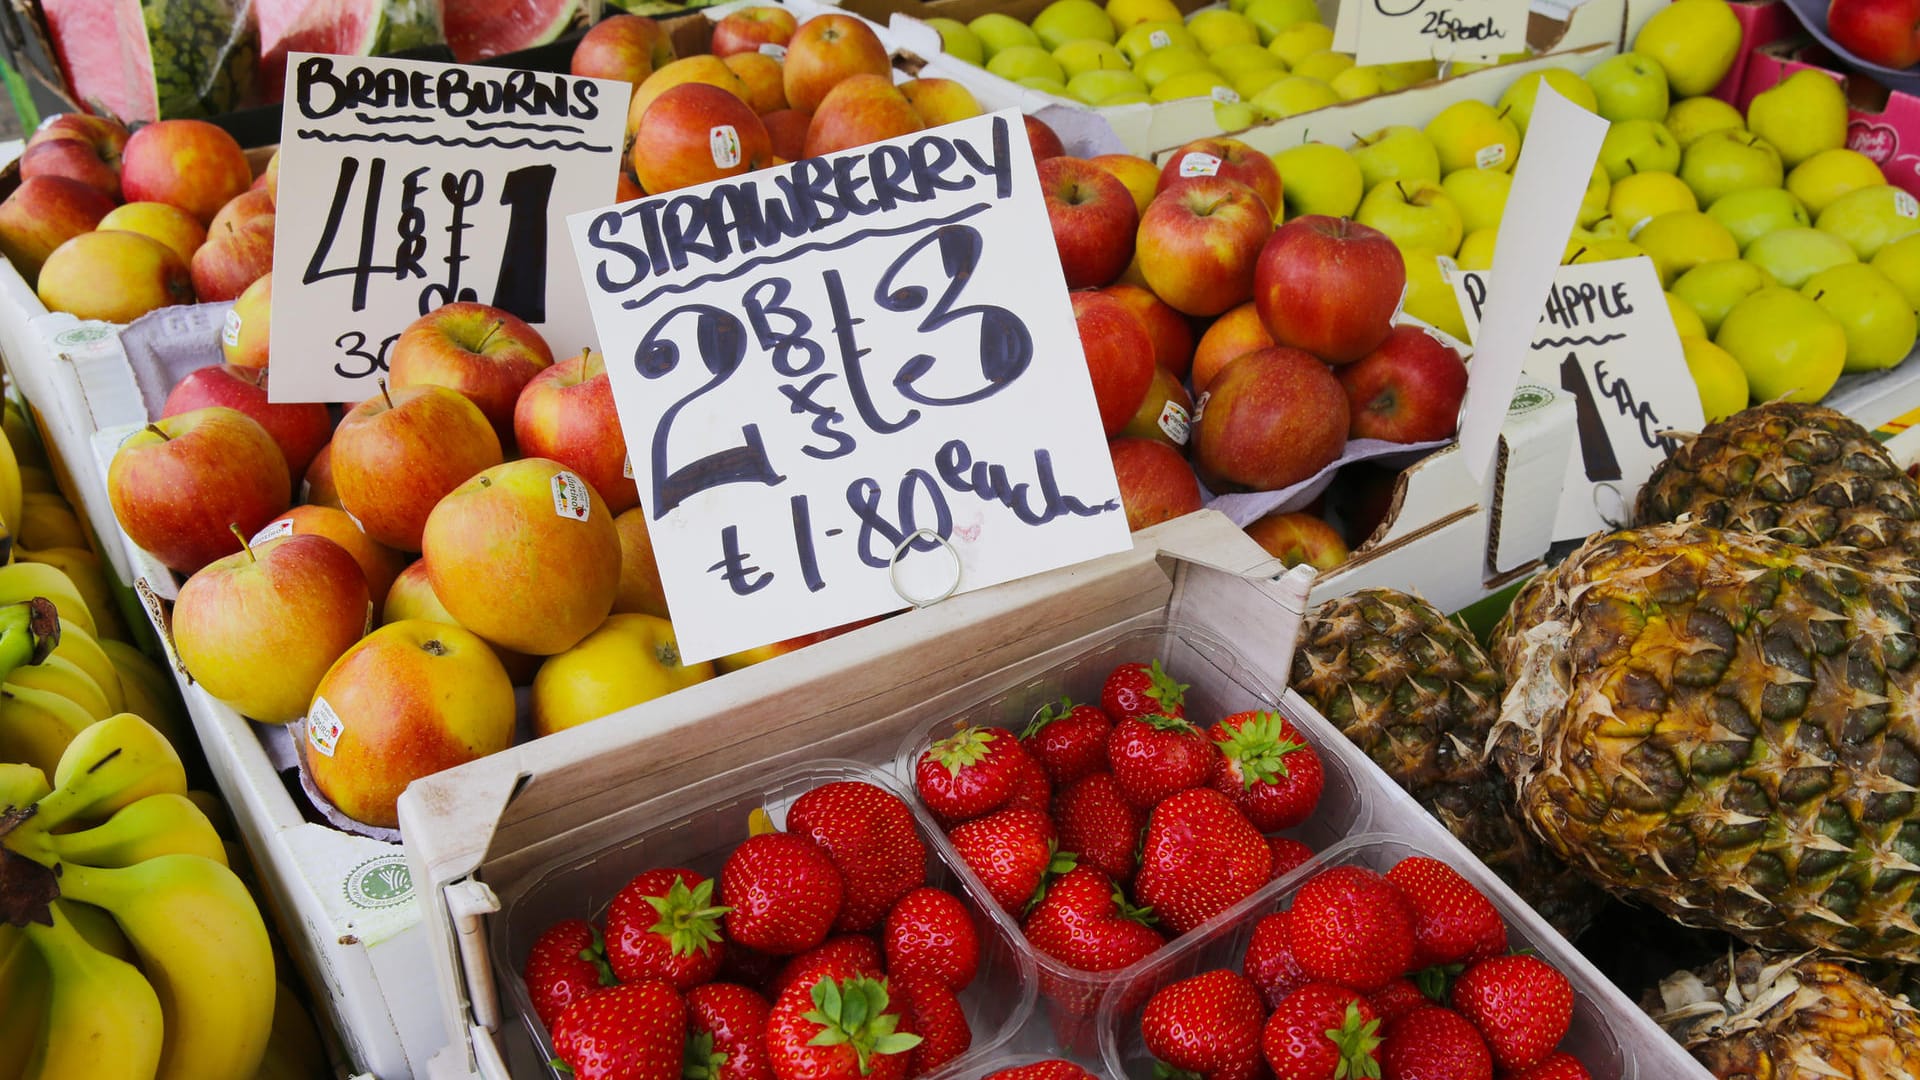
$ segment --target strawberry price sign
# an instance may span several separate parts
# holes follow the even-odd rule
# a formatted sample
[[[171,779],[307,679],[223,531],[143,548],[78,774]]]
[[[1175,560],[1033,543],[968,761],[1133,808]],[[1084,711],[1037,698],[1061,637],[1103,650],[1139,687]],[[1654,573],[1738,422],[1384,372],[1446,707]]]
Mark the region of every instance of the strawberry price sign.
[[[1019,114],[1004,112],[572,217],[569,222],[683,654],[691,662],[797,636],[1124,549],[1129,535],[1060,266],[1047,247],[1050,227]]]
[[[630,87],[622,83],[554,74],[396,60],[295,53],[289,58],[279,166],[279,204],[310,209],[276,218],[270,349],[281,358],[269,389],[272,401],[356,401],[371,396],[386,370],[389,348],[408,324],[442,305],[463,301],[489,304],[515,314],[539,330],[558,356],[593,344],[584,291],[564,248],[567,215],[606,204],[615,194]]]

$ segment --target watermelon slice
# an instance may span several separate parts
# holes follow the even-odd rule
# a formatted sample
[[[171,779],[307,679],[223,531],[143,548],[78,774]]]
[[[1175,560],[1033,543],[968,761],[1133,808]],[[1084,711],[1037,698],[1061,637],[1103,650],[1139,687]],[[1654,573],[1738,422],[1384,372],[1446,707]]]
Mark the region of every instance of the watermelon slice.
[[[351,55],[381,55],[443,41],[440,0],[253,0],[259,28],[261,87],[267,101],[280,101],[284,89],[286,58],[291,51]]]
[[[131,123],[167,118],[209,116],[253,103],[258,42],[245,0],[43,0],[42,6],[58,60],[76,97],[89,109]]]
[[[444,13],[446,41],[458,62],[468,63],[548,43],[558,38],[577,22],[586,18],[582,0],[454,0]]]

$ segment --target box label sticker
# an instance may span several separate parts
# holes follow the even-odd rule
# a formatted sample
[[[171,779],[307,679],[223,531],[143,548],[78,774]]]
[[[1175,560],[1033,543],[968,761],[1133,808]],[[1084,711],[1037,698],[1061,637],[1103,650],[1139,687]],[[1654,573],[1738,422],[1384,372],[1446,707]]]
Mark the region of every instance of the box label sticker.
[[[242,319],[236,308],[229,308],[224,319],[221,337],[223,344],[228,348],[234,348],[238,346],[242,325]]]
[[[344,730],[344,725],[341,719],[323,697],[315,696],[305,723],[309,744],[318,752],[331,758],[334,754],[339,740]]]
[[[555,513],[561,517],[579,521],[588,521],[591,509],[591,497],[588,489],[582,480],[572,472],[562,470],[550,478]]]
[[[1162,432],[1177,445],[1185,446],[1189,439],[1192,420],[1187,411],[1179,402],[1169,399],[1164,403],[1163,408],[1157,420],[1157,425]]]
[[[715,166],[721,169],[733,168],[739,164],[742,154],[741,142],[737,130],[731,125],[714,125],[710,130],[709,135],[711,156]]]
[[[1334,49],[1354,52],[1357,65],[1363,66],[1429,60],[1447,63],[1466,61],[1494,61],[1500,54],[1525,50],[1529,0],[1356,0],[1339,5],[1334,37]]]
[[[1222,161],[1219,157],[1202,152],[1194,151],[1183,155],[1178,168],[1178,175],[1183,178],[1212,177],[1218,174]]]
[[[399,906],[411,899],[414,891],[409,867],[403,855],[390,854],[377,856],[361,863],[348,873],[343,882],[343,891],[349,903],[362,909],[377,910]]]
[[[294,521],[289,518],[283,518],[272,522],[260,529],[249,541],[249,547],[256,547],[264,544],[272,540],[292,535],[294,531]]]

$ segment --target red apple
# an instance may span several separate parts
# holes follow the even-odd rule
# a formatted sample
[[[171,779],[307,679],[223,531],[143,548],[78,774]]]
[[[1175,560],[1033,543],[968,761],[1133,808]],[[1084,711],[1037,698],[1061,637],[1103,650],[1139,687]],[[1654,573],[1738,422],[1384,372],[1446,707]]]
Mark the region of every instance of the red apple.
[[[159,201],[180,207],[207,224],[230,199],[248,190],[255,178],[239,144],[224,129],[202,120],[178,119],[150,123],[131,135],[123,153],[121,175],[122,190],[126,201]]]
[[[804,156],[813,157],[920,131],[926,126],[911,104],[887,75],[856,74],[848,77],[831,89],[812,114],[803,150]]]
[[[209,230],[209,239],[195,251],[190,266],[195,293],[201,302],[206,303],[236,299],[252,284],[271,271],[272,265],[275,215],[270,213],[253,215],[240,225],[222,223]]]
[[[125,440],[115,453],[109,467],[108,494],[117,519],[135,543],[174,570],[189,574],[218,558],[240,550],[243,536],[250,536],[289,505],[291,486],[284,458],[268,432],[252,419],[232,408],[209,407],[158,420]]]
[[[93,231],[114,207],[112,200],[84,183],[62,176],[42,176],[26,179],[0,205],[0,252],[31,286],[36,280],[41,268],[52,252],[73,237]]]
[[[1143,438],[1166,443],[1178,449],[1189,443],[1193,401],[1181,381],[1165,369],[1155,364],[1149,386],[1135,412],[1118,434],[1125,437]]]
[[[616,517],[615,524],[621,547],[621,570],[613,611],[617,613],[633,613],[646,614],[665,619],[670,618],[655,554],[647,528],[645,510],[637,505]]]
[[[745,101],[749,101],[749,90],[737,74],[720,58],[702,54],[677,59],[658,69],[634,91],[629,102],[626,128],[630,143],[641,119],[656,98],[672,87],[688,83],[702,83],[723,89]]]
[[[647,193],[655,194],[735,176],[769,165],[772,154],[771,141],[760,119],[748,104],[725,90],[702,83],[686,83],[668,89],[653,101],[637,127],[631,160],[638,179]]]
[[[615,405],[613,392],[601,353],[586,351],[583,355],[564,359],[536,375],[524,388],[516,404],[514,429],[519,451],[526,456],[553,459],[577,473],[601,495],[616,516],[639,503],[636,484],[629,474],[628,450]]]
[[[1206,330],[1196,348],[1190,378],[1196,393],[1204,393],[1220,370],[1233,360],[1247,353],[1272,346],[1275,342],[1262,321],[1256,303],[1249,301],[1220,315]]]
[[[733,54],[757,51],[763,45],[788,46],[797,28],[797,21],[792,13],[783,8],[771,6],[752,6],[732,11],[714,24],[709,49],[712,54],[724,58]]]
[[[77,235],[56,248],[40,269],[36,285],[37,297],[51,311],[67,312],[78,317],[125,324],[160,308],[193,302],[194,293],[188,269],[170,248],[142,234],[118,231],[96,231]]]
[[[1312,514],[1301,512],[1269,513],[1247,525],[1244,530],[1260,546],[1288,567],[1307,564],[1321,571],[1329,571],[1345,563],[1351,554],[1340,533],[1324,520]]]
[[[442,385],[458,391],[473,401],[492,425],[502,445],[511,438],[514,406],[523,387],[536,373],[552,364],[552,353],[541,335],[521,319],[504,310],[477,303],[454,303],[441,307],[410,324],[389,351],[389,378],[394,388],[426,384]]]
[[[850,14],[832,13],[815,16],[798,26],[788,43],[788,51],[783,63],[783,78],[787,101],[794,108],[812,115],[833,88],[852,76],[864,74],[888,77],[891,69],[887,49],[867,23]]]
[[[1149,160],[1132,154],[1103,154],[1087,159],[1111,173],[1125,185],[1134,198],[1137,211],[1143,215],[1157,192],[1160,170]]]
[[[220,363],[194,370],[181,379],[166,400],[162,412],[163,418],[214,405],[229,407],[248,415],[266,429],[280,448],[287,463],[290,478],[299,479],[315,455],[332,437],[333,421],[324,403],[269,403],[267,370]]]
[[[747,102],[756,114],[760,115],[786,108],[782,66],[779,61],[758,52],[740,52],[725,57],[723,62],[740,80],[747,91]]]
[[[68,138],[42,142],[28,147],[19,159],[19,174],[23,179],[58,176],[73,180],[92,188],[111,200],[118,201],[120,194],[119,175],[116,168],[117,158],[111,162],[102,158],[100,148],[89,142]]]
[[[268,365],[268,355],[271,297],[271,272],[262,275],[244,290],[229,310],[222,331],[222,350],[227,362],[238,366],[265,369]]]
[[[768,132],[774,154],[781,159],[789,162],[798,160],[805,156],[805,140],[811,118],[808,114],[792,108],[787,108],[765,114],[761,118]]]
[[[1354,362],[1368,354],[1386,338],[1406,285],[1405,265],[1398,249],[1383,232],[1344,218],[1310,215],[1290,220],[1276,230],[1260,254],[1254,296],[1262,321],[1277,344],[1303,349],[1334,365]]]
[[[1063,155],[1066,151],[1063,142],[1051,126],[1031,115],[1023,115],[1023,121],[1032,154],[1036,162]]]
[[[1118,178],[1083,159],[1060,156],[1039,161],[1037,169],[1054,240],[1069,289],[1097,287],[1113,281],[1132,259],[1138,216],[1131,195]]]
[[[403,554],[377,542],[367,535],[353,517],[336,507],[319,505],[296,505],[274,519],[254,537],[254,544],[282,535],[313,535],[327,538],[345,550],[353,559],[366,581],[369,599],[376,613],[384,606],[389,590],[407,563]]]
[[[1906,68],[1920,62],[1920,0],[1831,0],[1827,15],[1828,30],[1836,42],[1862,60],[1892,68]]]
[[[1189,315],[1215,315],[1249,299],[1253,294],[1256,264],[1273,228],[1270,213],[1258,194],[1241,183],[1218,177],[1199,177],[1156,196],[1142,220],[1136,245],[1140,269],[1148,287],[1172,308]]]
[[[259,176],[255,179],[249,190],[258,190],[265,191],[270,198],[277,200],[277,182],[280,157],[277,147],[270,156]]]
[[[380,611],[382,625],[418,619],[458,626],[458,622],[433,593],[428,565],[425,559],[416,559],[397,576]],[[544,658],[514,651],[488,643],[514,686],[531,685]]]
[[[1070,296],[1104,431],[1110,436],[1122,430],[1138,408],[1151,383],[1155,366],[1152,359],[1151,342],[1143,324],[1126,305],[1099,292],[1074,292]]]
[[[616,13],[593,26],[573,49],[570,65],[571,73],[578,76],[601,78],[638,85],[654,71],[675,59],[675,49],[669,36],[651,17]]]
[[[1194,359],[1195,343],[1192,325],[1186,317],[1172,308],[1146,288],[1139,285],[1123,283],[1108,286],[1103,291],[1124,303],[1140,317],[1148,330],[1152,342],[1155,363],[1179,379],[1185,379]]]
[[[1200,177],[1216,176],[1243,183],[1260,196],[1274,218],[1278,218],[1284,209],[1282,201],[1283,186],[1281,177],[1271,158],[1236,139],[1221,136],[1192,141],[1177,149],[1167,158],[1159,177],[1157,192],[1164,192],[1174,184]]]
[[[264,215],[271,217],[275,212],[275,205],[272,196],[263,190],[249,190],[231,200],[216,213],[213,220],[206,228],[209,235],[217,234],[227,225],[237,228],[252,219]]]
[[[929,128],[980,116],[985,111],[971,90],[956,80],[933,77],[921,77],[900,84],[900,89]]]
[[[1350,437],[1409,443],[1452,438],[1468,382],[1466,365],[1457,352],[1420,328],[1405,325],[1394,327],[1379,347],[1356,363],[1341,368],[1337,376],[1351,404]]]
[[[128,128],[117,119],[76,112],[55,114],[47,119],[26,140],[25,146],[31,148],[43,142],[70,139],[91,143],[99,148],[100,156],[117,167],[129,136]]]
[[[1194,471],[1180,452],[1163,443],[1146,439],[1116,438],[1109,441],[1109,449],[1130,531],[1136,531],[1201,509],[1203,504]]]
[[[300,491],[300,501],[306,504],[336,508],[340,508],[339,496],[332,476],[331,440],[327,445],[323,446],[308,465]]]
[[[1348,437],[1349,413],[1347,397],[1329,368],[1313,356],[1297,349],[1276,346],[1247,354],[1229,363],[1212,381],[1206,406],[1194,430],[1193,452],[1197,468],[1212,491],[1278,490],[1310,478],[1339,457]]]
[[[426,519],[442,497],[478,472],[503,460],[499,439],[477,406],[457,391],[436,384],[383,389],[382,393],[355,406],[341,421],[329,446],[329,474],[344,510],[355,515],[371,538],[402,551],[419,551]]]

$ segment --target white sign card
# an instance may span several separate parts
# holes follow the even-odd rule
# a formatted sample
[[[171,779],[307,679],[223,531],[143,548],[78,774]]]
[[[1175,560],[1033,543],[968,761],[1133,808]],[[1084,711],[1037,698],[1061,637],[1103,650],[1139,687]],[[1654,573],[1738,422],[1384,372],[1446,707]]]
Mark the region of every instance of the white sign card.
[[[1450,61],[1492,61],[1502,54],[1525,51],[1529,14],[1529,0],[1342,0],[1336,19],[1332,49],[1354,54],[1358,65],[1373,65],[1425,60]]]
[[[409,323],[447,303],[466,300],[499,307],[523,318],[543,334],[557,357],[594,344],[584,289],[564,248],[567,216],[614,200],[631,86],[618,82],[525,71],[385,59],[294,53],[288,62],[276,203],[286,209],[276,217],[270,351],[275,358],[271,401],[358,401],[374,394],[392,343]]]
[[[1637,490],[1675,445],[1668,431],[1698,432],[1705,423],[1697,389],[1687,366],[1652,260],[1640,258],[1563,266],[1555,275],[1523,368],[1530,377],[1565,390],[1575,403],[1578,441],[1570,460],[1555,523],[1554,540],[1576,539],[1626,523]],[[1453,284],[1470,332],[1476,334],[1487,295],[1487,279],[1475,271],[1456,274]]]
[[[821,630],[1125,549],[1130,540],[1094,396],[1020,114],[1011,110],[573,217],[569,222],[683,656],[691,662]]]

